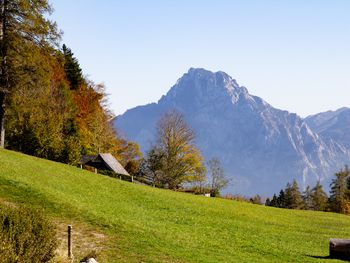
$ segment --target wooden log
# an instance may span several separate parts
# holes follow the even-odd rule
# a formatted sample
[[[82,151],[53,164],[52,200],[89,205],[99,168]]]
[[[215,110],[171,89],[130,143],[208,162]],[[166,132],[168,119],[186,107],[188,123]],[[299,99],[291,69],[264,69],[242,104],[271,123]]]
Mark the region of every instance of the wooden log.
[[[350,259],[350,239],[337,239],[334,238],[330,239],[330,256],[331,258],[344,259]]]

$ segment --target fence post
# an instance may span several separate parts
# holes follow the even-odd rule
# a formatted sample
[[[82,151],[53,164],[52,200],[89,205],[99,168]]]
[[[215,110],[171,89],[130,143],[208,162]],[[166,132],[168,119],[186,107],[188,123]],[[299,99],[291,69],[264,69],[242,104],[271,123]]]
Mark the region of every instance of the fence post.
[[[68,257],[71,258],[72,258],[72,226],[70,225],[68,225]]]

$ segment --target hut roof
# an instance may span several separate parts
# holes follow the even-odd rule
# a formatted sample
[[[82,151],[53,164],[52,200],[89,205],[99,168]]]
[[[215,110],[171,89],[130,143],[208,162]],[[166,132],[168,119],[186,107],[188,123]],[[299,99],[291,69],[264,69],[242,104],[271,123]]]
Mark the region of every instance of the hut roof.
[[[129,174],[124,168],[115,158],[112,154],[108,153],[100,153],[99,155],[110,169],[114,171],[115,173],[125,175],[129,175]]]
[[[100,153],[97,155],[86,155],[82,156],[82,158],[80,162],[82,164],[86,164],[94,166],[98,163],[99,163],[103,162],[105,166],[115,173],[123,175],[127,175],[130,176],[129,174],[112,154],[108,153]],[[96,168],[100,169],[97,165]]]

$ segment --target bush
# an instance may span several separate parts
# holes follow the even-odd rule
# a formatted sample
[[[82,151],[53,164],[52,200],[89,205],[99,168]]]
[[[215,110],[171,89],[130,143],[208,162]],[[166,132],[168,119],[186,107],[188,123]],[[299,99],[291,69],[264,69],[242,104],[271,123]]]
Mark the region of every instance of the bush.
[[[42,213],[22,207],[17,207],[0,204],[0,261],[6,263],[30,263],[49,262],[55,255],[55,250],[57,246],[57,241],[55,236],[56,232],[52,224],[44,218]]]

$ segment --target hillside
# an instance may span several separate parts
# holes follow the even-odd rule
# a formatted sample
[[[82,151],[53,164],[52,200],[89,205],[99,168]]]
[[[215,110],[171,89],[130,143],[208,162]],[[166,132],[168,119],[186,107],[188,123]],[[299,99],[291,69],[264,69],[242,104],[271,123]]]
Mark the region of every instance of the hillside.
[[[161,115],[170,110],[175,109],[183,114],[186,120],[196,133],[196,144],[206,159],[217,158],[221,161],[226,174],[234,183],[225,191],[250,195],[258,194],[271,196],[295,178],[303,190],[307,185],[314,186],[319,179],[325,186],[329,185],[331,177],[348,162],[350,155],[349,148],[341,143],[330,138],[325,139],[309,127],[307,123],[296,114],[281,110],[274,107],[259,97],[250,94],[246,88],[238,84],[236,80],[223,71],[213,72],[199,68],[192,68],[183,75],[158,102],[130,109],[116,119],[114,125],[118,131],[125,134],[129,139],[138,143],[143,151],[147,152],[155,138],[155,127]],[[338,131],[343,126],[338,125]]]
[[[23,203],[29,206],[40,207],[64,229],[64,224],[72,223],[74,230],[79,232],[80,238],[73,243],[77,247],[82,247],[82,241],[89,243],[97,242],[101,249],[99,262],[258,262],[327,262],[329,238],[334,237],[344,238],[350,236],[350,221],[348,216],[330,213],[286,210],[219,199],[196,196],[148,187],[118,180],[88,172],[66,165],[32,157],[10,151],[0,149],[0,198],[1,202]]]

